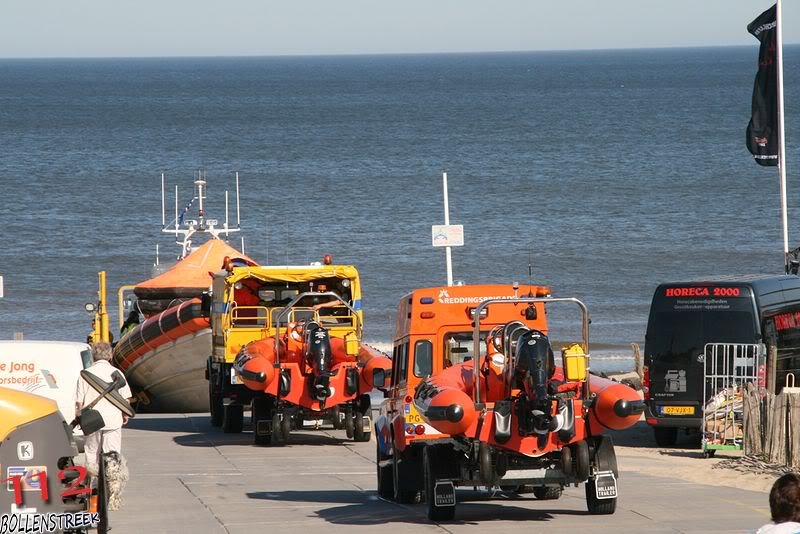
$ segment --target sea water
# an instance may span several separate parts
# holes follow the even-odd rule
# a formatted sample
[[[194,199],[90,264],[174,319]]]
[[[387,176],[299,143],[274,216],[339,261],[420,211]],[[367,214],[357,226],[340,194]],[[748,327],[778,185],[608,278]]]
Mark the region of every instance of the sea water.
[[[241,173],[241,229],[247,255],[268,264],[306,264],[332,253],[336,262],[357,264],[362,276],[367,340],[385,346],[392,341],[395,308],[402,295],[414,288],[446,283],[444,250],[431,247],[431,225],[443,223],[441,172],[448,171],[451,224],[464,224],[465,246],[453,250],[453,276],[468,283],[529,282],[550,285],[554,296],[575,296],[588,303],[596,355],[630,359],[632,342],[643,343],[649,301],[657,283],[711,274],[780,273],[783,265],[778,174],[774,168],[757,167],[743,145],[757,60],[756,42],[750,47],[492,54],[250,58],[31,60],[0,60],[0,273],[4,278],[4,295],[0,302],[0,338],[84,340],[91,324],[83,303],[96,301],[97,271],[107,270],[111,297],[119,286],[148,279],[159,243],[161,261],[173,260],[179,249],[161,229],[161,172],[167,178],[167,219],[174,218],[174,187],[179,186],[179,210],[187,204],[198,169],[209,179],[207,211],[222,222],[225,218],[224,193],[230,191],[229,222],[236,224],[234,170]],[[790,247],[799,246],[800,144],[800,46],[785,50]],[[573,339],[578,331],[577,307],[551,313],[553,338]]]

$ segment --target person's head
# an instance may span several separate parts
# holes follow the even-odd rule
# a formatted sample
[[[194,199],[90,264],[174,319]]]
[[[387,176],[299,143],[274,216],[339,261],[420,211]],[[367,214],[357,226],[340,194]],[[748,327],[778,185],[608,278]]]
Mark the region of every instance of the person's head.
[[[110,344],[106,342],[99,342],[92,344],[91,348],[92,356],[94,361],[110,361],[112,358],[112,348]]]
[[[792,522],[800,522],[800,475],[791,473],[781,476],[774,484],[770,492],[769,501],[772,521],[776,523]]]

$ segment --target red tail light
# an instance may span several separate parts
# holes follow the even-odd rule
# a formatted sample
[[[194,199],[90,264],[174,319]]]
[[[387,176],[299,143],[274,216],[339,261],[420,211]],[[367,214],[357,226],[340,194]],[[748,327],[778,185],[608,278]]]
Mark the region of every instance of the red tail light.
[[[415,434],[420,435],[424,434],[425,433],[425,429],[424,425],[417,425],[415,429]]]
[[[412,424],[410,424],[406,426],[406,430],[405,428],[407,434],[412,435],[415,433],[415,426]]]
[[[405,403],[408,404],[412,403],[413,399],[410,395],[407,395],[404,400]]]
[[[650,374],[648,366],[643,366],[642,388],[644,400],[650,400]]]

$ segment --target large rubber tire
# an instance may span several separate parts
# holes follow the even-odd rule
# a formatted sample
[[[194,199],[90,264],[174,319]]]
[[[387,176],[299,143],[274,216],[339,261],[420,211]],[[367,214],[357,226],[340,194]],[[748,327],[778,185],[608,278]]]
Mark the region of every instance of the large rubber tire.
[[[563,488],[559,486],[537,486],[539,487],[534,487],[532,492],[537,499],[542,500],[555,500],[559,499],[563,492]]]
[[[342,417],[342,412],[339,406],[335,406],[331,411],[331,417],[333,428],[336,430],[340,430],[344,428],[344,421]]]
[[[371,438],[371,431],[369,425],[365,431],[364,428],[365,427],[364,420],[364,415],[359,412],[355,412],[353,419],[354,428],[353,431],[353,440],[356,442],[369,442]]]
[[[368,394],[364,394],[359,397],[358,401],[354,407],[353,414],[353,438],[355,442],[369,442],[371,435],[371,425],[367,423],[365,431],[364,417],[371,415],[371,400]]]
[[[598,499],[596,495],[596,487],[594,478],[586,481],[585,488],[587,507],[590,514],[595,515],[609,515],[614,513],[616,508],[617,498],[607,499]]]
[[[393,467],[391,464],[381,467],[380,463],[381,459],[379,444],[376,439],[376,460],[377,482],[377,491],[379,496],[385,499],[392,499],[394,495],[393,474]]]
[[[210,421],[211,425],[217,427],[221,426],[223,422],[223,404],[222,395],[215,383],[216,379],[216,374],[209,372],[209,399]]]
[[[678,434],[678,427],[654,427],[654,435],[656,443],[660,447],[672,448],[676,445]]]
[[[354,419],[353,415],[354,411],[349,407],[345,410],[344,425],[347,438],[352,439],[354,438]]]
[[[440,471],[437,467],[439,463],[435,446],[426,446],[423,450],[423,457],[424,487],[427,512],[427,516],[429,520],[437,522],[446,521],[452,521],[455,515],[456,505],[440,507],[435,506],[434,497],[434,492],[435,484],[439,475]]]
[[[394,500],[399,503],[405,504],[409,504],[417,502],[419,493],[422,488],[419,485],[420,472],[422,468],[421,462],[410,458],[408,453],[398,453],[396,450],[392,460],[393,472]]]
[[[238,433],[242,432],[243,426],[244,408],[242,405],[234,404],[223,406],[223,413],[222,428],[224,433]]]
[[[271,444],[274,446],[281,446],[287,442],[283,433],[283,419],[280,414],[277,410],[273,410],[272,417],[272,437]]]
[[[284,412],[283,417],[281,424],[281,429],[282,437],[284,442],[288,442],[291,432],[293,424],[293,419],[290,414]]]
[[[268,421],[271,423],[272,413],[274,410],[274,399],[271,397],[255,397],[252,402],[252,421],[254,436],[254,443],[257,445],[270,445],[272,441],[272,431],[265,433],[259,434],[258,431],[259,422]]]

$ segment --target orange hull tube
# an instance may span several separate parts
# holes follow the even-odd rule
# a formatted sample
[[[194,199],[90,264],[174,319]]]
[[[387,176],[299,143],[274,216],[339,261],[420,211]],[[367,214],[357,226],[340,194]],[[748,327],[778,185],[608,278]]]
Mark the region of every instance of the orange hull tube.
[[[383,368],[388,373],[391,369],[391,360],[386,357],[369,357],[363,365],[359,366],[355,359],[346,354],[344,340],[337,338],[331,338],[331,350],[332,362],[330,379],[330,388],[332,395],[322,404],[312,395],[302,343],[290,339],[288,348],[282,346],[280,366],[275,368],[275,337],[271,337],[250,343],[242,349],[248,358],[243,361],[237,361],[236,368],[245,386],[249,389],[277,397],[279,393],[280,380],[276,380],[280,372],[287,376],[291,385],[289,392],[280,396],[281,400],[315,411],[321,411],[352,400],[374,388],[372,381],[374,369]],[[355,372],[357,378],[357,389],[348,393],[347,376]]]
[[[472,397],[472,360],[463,364],[453,366],[438,374],[430,377],[417,387],[413,402],[428,423],[437,430],[445,434],[456,435],[463,435],[476,422],[477,414]]]
[[[624,384],[592,375],[590,379],[590,391],[596,395],[595,401],[591,407],[589,414],[590,429],[594,433],[599,433],[605,428],[616,430],[623,430],[632,426],[641,419],[641,409],[631,409],[632,406],[641,404],[641,399],[638,392]]]
[[[477,417],[473,397],[473,362],[470,361],[451,367],[439,374],[428,378],[417,388],[414,399],[415,406],[431,426],[444,434],[457,435],[470,435],[476,432],[475,424]],[[588,412],[589,431],[593,434],[601,433],[604,429],[622,430],[631,427],[641,418],[641,400],[638,392],[623,384],[592,375],[590,379],[590,392],[596,396]],[[514,448],[514,441],[520,449],[536,449],[536,439],[530,438],[513,439],[503,446]],[[484,394],[489,404],[500,399],[490,393],[498,391],[491,378],[499,378],[490,374],[489,379],[483,379],[482,383],[488,387],[489,395]],[[576,426],[578,440],[584,438],[585,429],[582,421]],[[553,378],[557,380],[563,380],[562,368],[556,368]],[[512,416],[513,435],[517,435],[517,418]],[[489,425],[485,425],[482,434],[489,430]],[[555,439],[554,433],[549,439]],[[576,407],[576,414],[581,411]],[[491,441],[487,433],[487,440]]]

